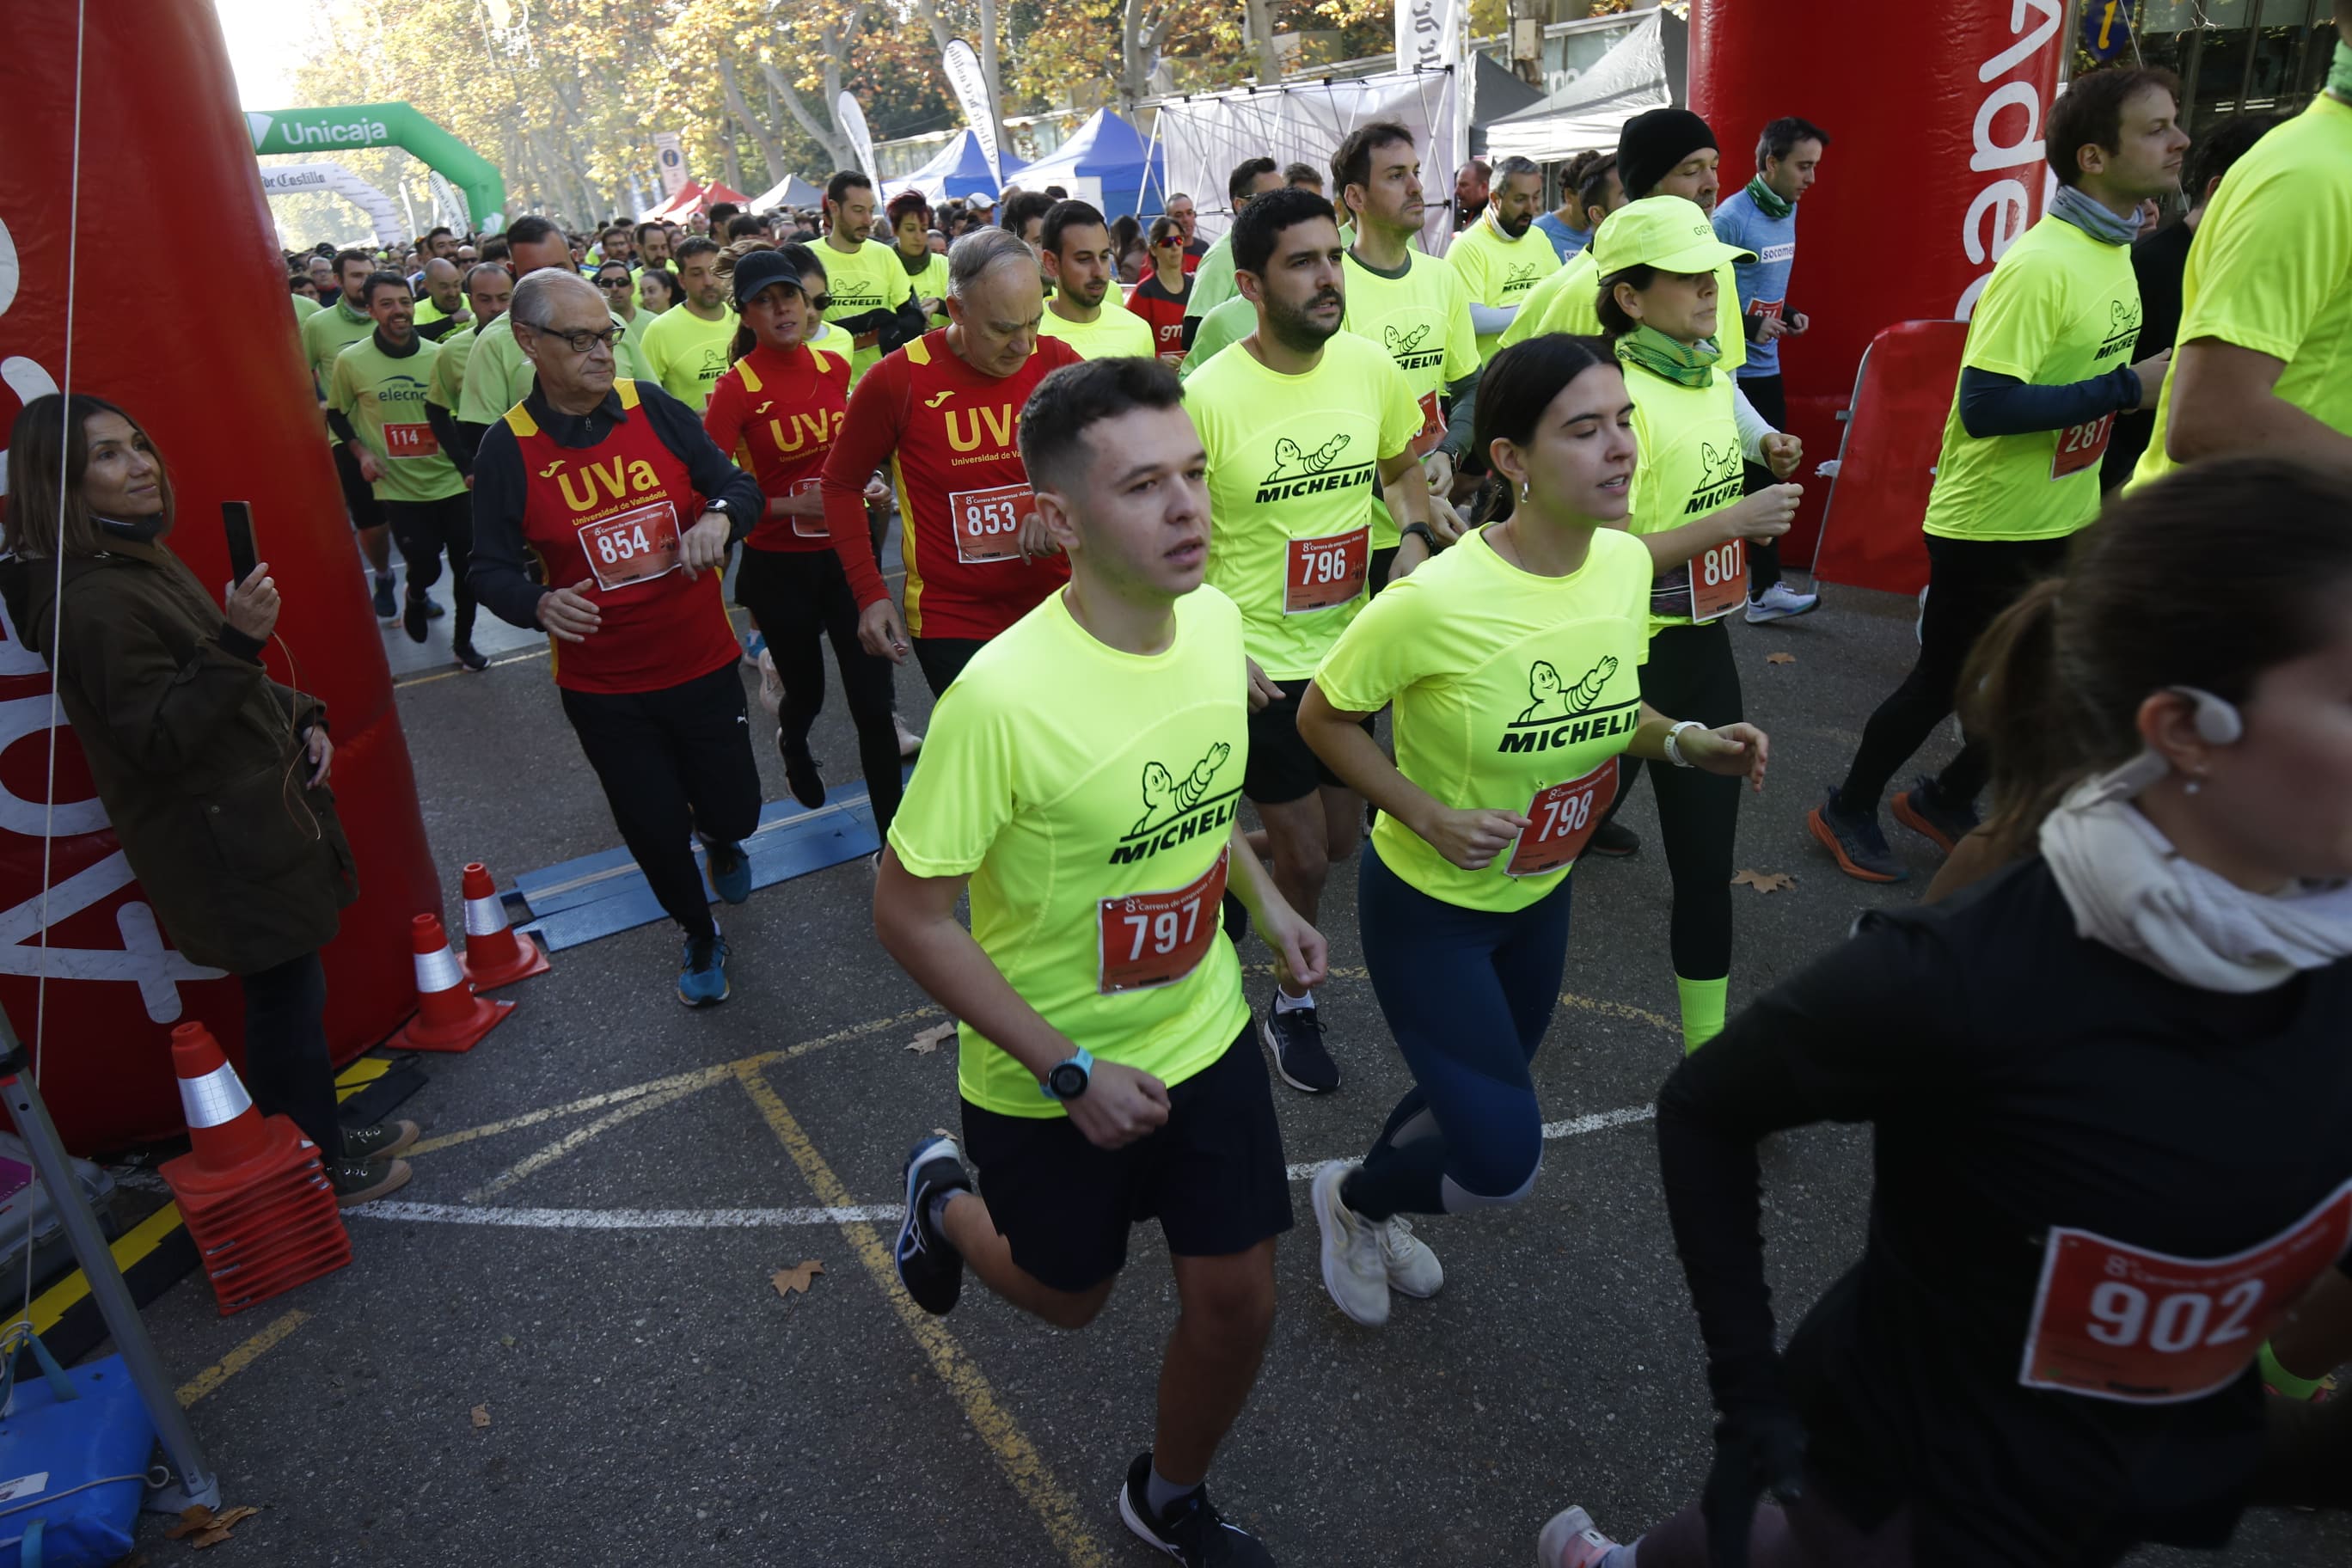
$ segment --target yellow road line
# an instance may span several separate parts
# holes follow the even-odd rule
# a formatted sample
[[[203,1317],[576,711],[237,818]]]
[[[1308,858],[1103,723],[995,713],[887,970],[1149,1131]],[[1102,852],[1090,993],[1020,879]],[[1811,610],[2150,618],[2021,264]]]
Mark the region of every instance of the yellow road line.
[[[126,1271],[154,1250],[182,1223],[176,1205],[168,1203],[111,1244],[110,1249],[119,1269]],[[31,1302],[27,1314],[37,1332],[47,1332],[89,1293],[87,1278],[78,1268]]]
[[[898,1281],[892,1254],[869,1222],[847,1220],[838,1227],[958,1404],[1017,1492],[1039,1518],[1058,1552],[1075,1568],[1105,1568],[1108,1561],[1105,1549],[1087,1528],[1073,1494],[1055,1478],[1019,1425],[1002,1405],[982,1370],[940,1321],[915,1306]],[[855,1201],[755,1064],[740,1064],[735,1075],[811,1187],[819,1204],[838,1208],[853,1207]]]
[[[937,1016],[938,1008],[926,1006],[850,1026],[780,1049],[758,1053],[735,1061],[648,1080],[421,1141],[405,1152],[409,1159],[570,1115],[583,1114],[614,1104],[673,1089],[698,1089],[724,1080],[744,1067],[761,1067],[802,1057],[814,1051]]]
[[[292,1334],[309,1317],[299,1310],[291,1310],[274,1321],[252,1338],[232,1351],[218,1363],[204,1370],[177,1390],[176,1397],[181,1407],[188,1407],[218,1390],[230,1378],[247,1368],[263,1354]]]

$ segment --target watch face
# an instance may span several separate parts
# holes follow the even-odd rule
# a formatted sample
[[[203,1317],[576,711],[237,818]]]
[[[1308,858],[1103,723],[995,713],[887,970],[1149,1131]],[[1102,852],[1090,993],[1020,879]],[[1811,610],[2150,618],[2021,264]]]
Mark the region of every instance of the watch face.
[[[1069,1099],[1082,1093],[1088,1085],[1088,1074],[1075,1062],[1065,1062],[1056,1066],[1049,1075],[1048,1085],[1058,1099]]]

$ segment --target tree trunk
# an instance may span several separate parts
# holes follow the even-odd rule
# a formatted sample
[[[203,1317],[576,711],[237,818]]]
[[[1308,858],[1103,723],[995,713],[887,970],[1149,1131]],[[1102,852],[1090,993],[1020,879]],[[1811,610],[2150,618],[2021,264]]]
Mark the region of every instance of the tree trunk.
[[[752,113],[741,91],[733,62],[722,54],[719,62],[722,90],[729,111],[736,121],[750,132],[759,148],[769,173],[768,185],[772,185],[783,178],[787,171],[788,160],[782,143],[768,127]]]
[[[1121,22],[1121,67],[1118,90],[1122,116],[1134,121],[1140,100],[1150,92],[1150,83],[1162,42],[1173,20],[1173,10],[1165,0],[1124,0]]]
[[[827,173],[854,167],[856,159],[845,139],[831,123],[831,106],[827,105],[825,121],[821,122],[813,115],[795,89],[767,61],[759,62],[766,84],[811,138],[817,142],[831,163]]]
[[[724,177],[728,185],[739,192],[749,195],[733,131],[732,116],[722,116],[723,139],[722,147]]]
[[[1278,84],[1283,77],[1275,45],[1271,6],[1267,0],[1244,0],[1246,16],[1252,41],[1257,52],[1258,61],[1256,79],[1260,85]]]

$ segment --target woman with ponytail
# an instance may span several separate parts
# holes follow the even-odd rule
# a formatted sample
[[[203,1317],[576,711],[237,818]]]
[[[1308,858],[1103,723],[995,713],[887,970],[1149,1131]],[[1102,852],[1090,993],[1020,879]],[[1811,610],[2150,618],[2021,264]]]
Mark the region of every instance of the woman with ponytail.
[[[2006,781],[1990,847],[2020,858],[1938,908],[1867,913],[1846,945],[1759,1001],[1667,1080],[1656,1108],[1667,1207],[1705,1338],[1719,1424],[1704,1500],[1631,1547],[1602,1538],[1580,1508],[1558,1515],[1538,1542],[1544,1568],[1696,1568],[1710,1564],[2113,1564],[2142,1542],[2218,1547],[2249,1501],[2352,1506],[2352,1425],[2344,1407],[2264,1400],[2257,1352],[2318,1281],[2347,1267],[2352,1205],[2352,559],[2342,476],[2277,458],[2229,458],[2190,468],[2119,499],[2080,541],[2064,579],[2035,589],[1998,621],[1974,654],[1977,713]],[[1822,1120],[1873,1124],[1875,1180],[1864,1252],[1778,1351],[1763,1266],[1757,1142]]]
[[[1737,723],[1744,702],[1723,616],[1746,604],[1745,542],[1785,533],[1802,490],[1784,482],[1743,498],[1745,462],[1754,460],[1785,479],[1801,458],[1795,438],[1769,432],[1737,395],[1732,376],[1719,367],[1719,264],[1753,257],[1716,239],[1704,214],[1683,197],[1667,195],[1631,202],[1602,223],[1593,247],[1601,279],[1600,317],[1625,374],[1640,453],[1628,523],[1651,557],[1650,647],[1642,692],[1655,706],[1713,726]],[[1730,885],[1739,804],[1738,785],[1726,779],[1651,770],[1673,889],[1670,943],[1685,1050],[1696,1049],[1721,1030],[1727,1005],[1733,927]],[[1629,763],[1617,796],[1621,805],[1641,770]]]
[[[1507,349],[1486,368],[1474,445],[1491,465],[1482,527],[1376,597],[1328,653],[1301,704],[1298,730],[1328,767],[1381,809],[1359,876],[1359,928],[1378,1001],[1415,1080],[1362,1162],[1327,1164],[1312,1184],[1327,1288],[1346,1314],[1368,1327],[1386,1321],[1391,1290],[1425,1298],[1443,1283],[1438,1262],[1401,1216],[1510,1205],[1528,1194],[1540,1163],[1542,1118],[1530,1068],[1559,996],[1570,921],[1572,868],[1613,795],[1621,754],[1673,763],[1761,788],[1769,742],[1754,727],[1677,721],[1644,700],[1651,557],[1623,526],[1637,458],[1624,374],[1582,341],[1548,335]],[[1370,715],[1394,702],[1394,763],[1368,732]]]

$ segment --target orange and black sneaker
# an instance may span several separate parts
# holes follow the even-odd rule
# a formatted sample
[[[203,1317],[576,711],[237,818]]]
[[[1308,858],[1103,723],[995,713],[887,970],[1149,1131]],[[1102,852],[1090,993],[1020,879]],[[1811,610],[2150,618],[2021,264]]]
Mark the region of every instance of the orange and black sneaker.
[[[1934,842],[1947,856],[1953,851],[1959,840],[1979,826],[1979,816],[1971,805],[1965,804],[1956,806],[1941,803],[1936,798],[1935,781],[1925,774],[1916,779],[1911,789],[1896,794],[1890,802],[1893,814],[1899,823]]]
[[[1909,872],[1892,853],[1873,814],[1848,813],[1840,804],[1838,788],[1832,787],[1822,804],[1808,813],[1808,827],[1813,837],[1832,854],[1842,872],[1855,879],[1883,884],[1906,881]]]

